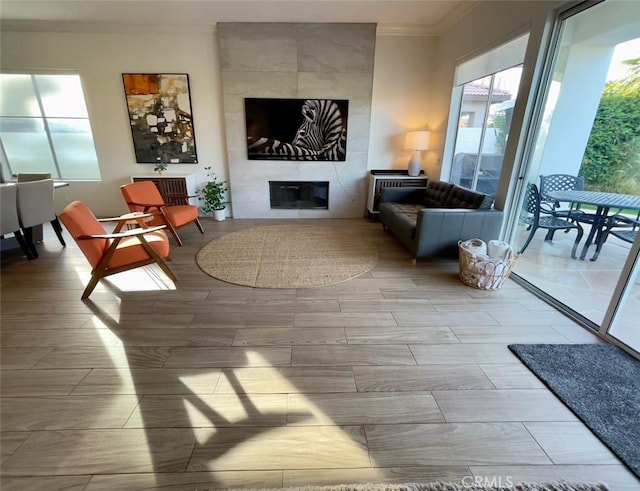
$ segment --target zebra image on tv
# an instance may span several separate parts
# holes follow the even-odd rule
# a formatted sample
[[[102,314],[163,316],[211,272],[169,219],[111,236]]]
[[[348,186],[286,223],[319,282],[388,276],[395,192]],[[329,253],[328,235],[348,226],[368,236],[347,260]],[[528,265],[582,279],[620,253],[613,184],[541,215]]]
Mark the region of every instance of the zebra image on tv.
[[[246,98],[245,109],[247,136],[248,160],[334,161],[346,161],[347,124],[348,100],[312,99],[264,99]]]

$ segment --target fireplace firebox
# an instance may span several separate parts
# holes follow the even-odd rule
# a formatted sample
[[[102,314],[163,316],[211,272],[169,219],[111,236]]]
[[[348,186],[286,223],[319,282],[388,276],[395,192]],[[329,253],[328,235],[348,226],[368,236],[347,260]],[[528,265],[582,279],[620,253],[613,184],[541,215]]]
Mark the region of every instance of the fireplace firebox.
[[[329,186],[329,182],[321,181],[269,181],[270,201],[271,209],[328,209]]]

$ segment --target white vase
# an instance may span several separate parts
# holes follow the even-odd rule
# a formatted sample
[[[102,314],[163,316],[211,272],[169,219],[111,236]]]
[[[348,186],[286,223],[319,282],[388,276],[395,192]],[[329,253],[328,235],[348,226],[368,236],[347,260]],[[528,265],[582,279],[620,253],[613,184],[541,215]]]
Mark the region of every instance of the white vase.
[[[219,210],[214,210],[213,213],[213,219],[216,221],[224,221],[226,217],[226,211],[225,209],[221,209]]]

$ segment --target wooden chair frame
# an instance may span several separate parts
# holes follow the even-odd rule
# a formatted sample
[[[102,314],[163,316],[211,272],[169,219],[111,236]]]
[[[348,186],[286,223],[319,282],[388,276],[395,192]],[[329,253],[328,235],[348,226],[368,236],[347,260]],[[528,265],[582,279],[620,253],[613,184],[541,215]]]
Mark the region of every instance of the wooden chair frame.
[[[74,238],[78,241],[93,240],[97,239],[110,241],[110,245],[91,272],[91,277],[82,294],[81,299],[88,298],[102,278],[139,267],[156,263],[170,279],[175,282],[177,278],[166,262],[156,251],[147,240],[145,235],[165,229],[165,225],[147,227],[145,220],[153,216],[152,214],[135,212],[112,218],[97,219],[98,222],[117,222],[112,233],[81,235]],[[122,239],[136,237],[149,256],[147,259],[113,268],[109,268],[108,266]],[[135,223],[138,227],[123,231],[123,226]],[[167,260],[172,259],[167,255]]]
[[[148,213],[152,214],[154,218],[157,217],[164,223],[180,247],[183,244],[176,230],[194,222],[201,234],[204,234],[204,230],[198,218],[178,226],[173,224],[165,212],[165,208],[173,206],[194,206],[187,203],[190,196],[182,195],[172,195],[168,198],[173,202],[170,204],[165,203],[157,204],[142,203],[128,200],[125,195],[125,201],[132,212],[135,207],[141,208],[143,213]],[[137,182],[121,186],[121,191],[124,193],[123,189],[129,186],[137,184]],[[159,190],[158,195],[162,199]],[[146,181],[139,181],[139,183]]]

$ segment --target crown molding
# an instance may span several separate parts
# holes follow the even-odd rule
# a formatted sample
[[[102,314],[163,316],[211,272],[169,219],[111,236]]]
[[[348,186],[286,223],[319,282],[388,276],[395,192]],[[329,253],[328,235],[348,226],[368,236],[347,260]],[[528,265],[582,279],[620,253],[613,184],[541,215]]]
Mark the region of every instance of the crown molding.
[[[66,21],[22,20],[0,20],[0,32],[31,32],[35,33],[42,32],[69,33],[133,33],[148,34],[153,33],[160,34],[164,32],[171,32],[176,29],[176,25],[140,24],[129,24],[113,22],[90,22]],[[210,33],[215,31],[215,24],[208,23],[204,24],[188,24],[188,33]]]
[[[463,1],[455,6],[440,22],[434,25],[414,24],[378,24],[376,34],[380,36],[437,36],[443,33],[452,26],[480,5],[480,1]]]
[[[464,1],[457,4],[443,19],[437,26],[437,35],[444,33],[447,30],[471,12],[480,6],[481,2],[480,0],[473,1]]]
[[[439,32],[432,26],[416,24],[378,24],[376,30],[376,35],[381,36],[434,36]]]
[[[94,22],[3,19],[0,22],[0,32],[44,32],[67,33],[108,33],[143,34],[171,32],[176,29],[176,25],[163,25],[144,23]],[[445,16],[443,20],[434,25],[420,24],[389,24],[381,23],[377,24],[376,34],[380,36],[436,36],[440,35],[466,15],[480,5],[480,0],[460,2]],[[196,23],[182,26],[190,33],[213,33],[216,29],[216,23]]]

